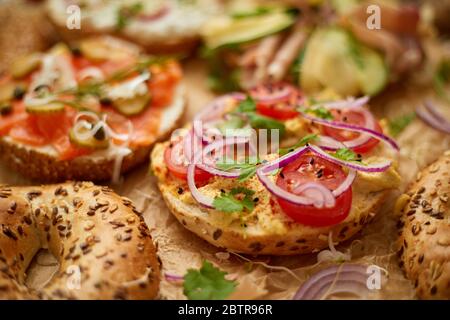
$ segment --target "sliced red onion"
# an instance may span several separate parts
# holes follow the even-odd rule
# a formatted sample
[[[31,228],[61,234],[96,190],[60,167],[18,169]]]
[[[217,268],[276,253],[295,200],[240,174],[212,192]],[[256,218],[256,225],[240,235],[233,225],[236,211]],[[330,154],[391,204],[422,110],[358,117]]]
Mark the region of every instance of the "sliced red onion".
[[[390,145],[393,148],[398,151],[399,147],[395,141],[391,138],[383,134],[372,129],[367,128],[351,124],[339,122],[331,120],[327,120],[311,116],[305,113],[300,114],[305,118],[313,122],[318,123],[322,125],[338,129],[349,131],[362,133],[363,135],[366,134],[371,136]]]
[[[222,153],[222,149],[226,147],[232,145],[240,145],[245,144],[249,142],[248,138],[240,137],[230,137],[212,143],[207,146],[203,148],[202,154],[200,162],[196,163],[197,167],[214,175],[229,178],[236,178],[240,176],[241,172],[240,170],[234,170],[229,172],[217,169],[214,165],[216,159],[207,161],[207,160],[211,158],[209,154],[214,151],[221,151],[219,157]],[[197,161],[200,159],[196,159]]]
[[[203,133],[203,128],[207,123],[212,121],[217,120],[222,117],[228,106],[227,103],[230,99],[239,100],[243,100],[247,97],[242,93],[237,92],[218,97],[207,105],[202,111],[195,116],[194,121],[194,131],[197,136],[203,139],[204,131]]]
[[[383,172],[387,170],[391,166],[392,162],[389,160],[385,160],[379,163],[367,165],[360,164],[356,162],[352,161],[347,161],[334,157],[326,152],[320,148],[316,146],[310,145],[308,149],[320,157],[330,162],[356,170],[366,172]]]
[[[258,86],[254,88],[249,91],[251,97],[259,102],[262,102],[268,104],[276,103],[288,100],[291,96],[291,95],[297,90],[290,85],[286,84],[267,84],[262,86]],[[259,91],[264,90],[264,93]]]
[[[182,276],[166,273],[164,275],[166,280],[168,281],[172,281],[176,282],[177,281],[183,281],[184,279],[184,277]]]
[[[350,188],[354,181],[356,177],[356,171],[350,168],[346,178],[343,183],[334,190],[332,192],[333,196],[337,198],[339,196]]]
[[[208,208],[212,209],[214,208],[213,203],[214,199],[210,197],[204,195],[200,192],[196,186],[195,181],[195,167],[197,166],[202,169],[211,173],[224,176],[229,175],[233,175],[233,177],[239,176],[239,174],[232,172],[227,172],[219,170],[211,166],[208,166],[203,163],[204,159],[209,158],[209,153],[219,150],[225,147],[230,145],[246,143],[248,142],[248,138],[232,137],[216,142],[207,146],[202,150],[196,153],[194,157],[193,162],[188,165],[187,172],[187,176],[188,186],[191,193],[195,200],[202,205]]]
[[[427,124],[437,130],[445,133],[450,134],[450,123],[444,117],[437,109],[435,105],[430,101],[425,101],[424,105],[426,109],[420,107],[416,109],[416,114]]]
[[[347,147],[343,143],[332,138],[327,136],[319,136],[313,143],[317,145],[323,149],[329,151],[334,151],[339,149],[346,148]]]
[[[368,292],[367,282],[368,276],[366,265],[352,264],[341,264],[343,265],[334,266],[324,269],[314,275],[302,285],[294,296],[292,300],[313,300],[326,299],[329,295],[337,293],[349,293],[361,297]]]
[[[197,202],[205,207],[210,209],[214,209],[213,203],[214,199],[210,197],[204,195],[200,192],[196,186],[195,181],[195,169],[196,165],[194,164],[189,164],[187,170],[187,180],[189,189],[193,197]]]
[[[328,109],[348,109],[359,108],[365,105],[369,102],[370,98],[368,96],[364,96],[357,99],[353,98],[354,97],[344,100],[336,101],[319,103],[315,105],[314,105],[310,108],[320,107],[324,107]]]
[[[335,198],[330,190],[319,183],[313,183],[313,182],[305,184],[304,189],[297,191],[304,191],[309,190],[306,197],[294,194],[277,186],[267,175],[278,169],[283,167],[294,161],[299,157],[309,151],[309,146],[304,146],[286,155],[268,163],[258,169],[256,173],[262,184],[274,195],[294,204],[305,205],[313,205],[318,208],[327,207],[334,207],[335,203]]]
[[[285,190],[277,186],[267,175],[262,173],[260,169],[257,170],[257,175],[261,182],[270,192],[276,196],[285,200],[293,204],[302,205],[313,205],[318,208],[328,207],[329,208],[334,207],[336,202],[332,192],[321,184],[313,182],[302,185],[304,187],[303,191],[305,196],[300,196]]]

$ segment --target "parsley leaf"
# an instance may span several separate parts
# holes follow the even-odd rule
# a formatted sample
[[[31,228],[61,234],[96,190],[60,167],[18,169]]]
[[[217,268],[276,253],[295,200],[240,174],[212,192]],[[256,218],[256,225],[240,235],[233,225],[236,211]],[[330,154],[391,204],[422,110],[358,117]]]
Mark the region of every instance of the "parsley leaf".
[[[294,145],[288,148],[280,148],[278,152],[281,156],[293,151],[298,148],[307,144],[317,139],[319,135],[315,134],[309,134],[307,135],[300,139],[301,140]]]
[[[361,160],[361,155],[357,154],[353,151],[347,148],[340,148],[342,149],[338,149],[333,156],[339,159],[346,161],[356,161],[360,162]]]
[[[217,210],[229,213],[237,212],[241,212],[245,209],[251,212],[254,208],[254,205],[252,197],[255,192],[252,190],[242,187],[234,188],[228,193],[223,193],[215,198],[213,202],[213,207]],[[245,195],[240,201],[236,196],[240,194]]]
[[[406,114],[396,118],[389,120],[388,127],[389,125],[389,131],[391,135],[395,137],[399,135],[414,119],[416,115],[413,111],[412,113]]]
[[[239,182],[242,182],[252,177],[256,173],[257,165],[261,162],[255,157],[250,157],[244,162],[238,162],[232,159],[227,159],[223,162],[216,163],[216,167],[221,170],[226,171],[237,170],[241,170],[241,173],[238,179]]]
[[[280,137],[284,135],[285,131],[285,127],[284,123],[281,122],[268,117],[259,115],[255,113],[248,113],[248,117],[250,122],[251,127],[255,129],[280,130],[279,131],[279,135]]]
[[[318,107],[314,108],[308,108],[304,110],[304,112],[313,114],[317,117],[323,119],[331,120],[334,119],[334,118],[330,111],[324,107]]]
[[[205,260],[202,266],[199,270],[191,269],[188,270],[184,277],[184,283],[183,285],[184,289],[183,293],[191,300],[222,300],[226,298],[234,291],[237,284],[233,281],[225,279],[226,273],[215,267],[210,262]]]
[[[240,102],[237,109],[237,112],[244,113],[252,112],[256,111],[256,103],[252,97],[251,96],[247,96],[246,99]]]

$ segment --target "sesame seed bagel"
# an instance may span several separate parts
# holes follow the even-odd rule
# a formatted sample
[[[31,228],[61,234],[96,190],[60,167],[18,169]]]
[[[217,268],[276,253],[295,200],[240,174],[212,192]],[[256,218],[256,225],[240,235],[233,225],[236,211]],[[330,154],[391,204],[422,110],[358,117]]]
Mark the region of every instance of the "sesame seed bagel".
[[[130,200],[119,196],[107,187],[100,187],[90,183],[65,183],[65,184],[36,187],[0,187],[0,299],[25,299],[34,298],[63,299],[151,299],[157,296],[159,284],[160,268],[155,247],[145,222]],[[59,262],[59,271],[42,290],[34,291],[26,289],[23,284],[26,277],[26,271],[33,257],[40,248],[47,248]],[[78,284],[75,277],[80,275]]]
[[[369,191],[361,174],[359,175],[353,186],[353,202],[351,211],[345,220],[335,225],[326,227],[311,227],[295,222],[284,213],[270,193],[255,176],[238,185],[255,191],[254,196],[259,198],[250,217],[245,217],[245,228],[238,212],[237,215],[204,208],[193,199],[186,183],[173,177],[168,170],[164,160],[164,152],[169,143],[156,144],[152,154],[151,169],[158,179],[158,186],[169,209],[180,222],[185,227],[210,243],[218,247],[222,247],[235,252],[252,254],[291,255],[315,252],[328,246],[328,238],[331,231],[334,243],[339,243],[352,237],[373,219],[390,189],[383,186]],[[229,190],[237,185],[235,179],[229,179],[214,177],[207,186],[198,189],[209,194],[210,190]],[[387,178],[399,181],[398,173],[393,169],[389,169]]]
[[[418,297],[422,299],[450,299],[450,205],[449,201],[450,189],[450,152],[447,151],[444,155],[431,165],[422,171],[418,179],[411,187],[408,193],[410,200],[404,208],[404,213],[399,223],[401,234],[399,240],[401,260],[401,264],[408,278],[413,281]]]
[[[113,152],[105,152],[101,150],[90,155],[78,157],[71,160],[57,160],[58,153],[51,147],[36,147],[23,144],[16,141],[9,137],[0,137],[0,158],[10,167],[29,179],[45,183],[49,183],[60,182],[69,180],[88,181],[102,181],[109,180],[114,176],[116,156]],[[174,99],[173,104],[163,109],[159,123],[160,127],[152,142],[147,146],[131,149],[132,152],[124,158],[120,167],[120,174],[126,173],[138,165],[148,161],[149,153],[155,142],[163,140],[179,125],[185,108],[185,99],[182,87],[180,86]]]

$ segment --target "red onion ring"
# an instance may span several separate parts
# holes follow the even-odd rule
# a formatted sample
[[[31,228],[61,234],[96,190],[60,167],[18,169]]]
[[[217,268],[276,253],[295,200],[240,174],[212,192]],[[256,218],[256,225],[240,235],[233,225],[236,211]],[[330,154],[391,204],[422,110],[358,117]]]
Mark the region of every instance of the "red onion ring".
[[[197,136],[203,139],[203,125],[207,123],[218,119],[222,117],[224,113],[227,106],[226,102],[230,99],[241,101],[247,97],[242,93],[237,92],[235,93],[227,94],[219,97],[214,100],[207,105],[202,111],[195,116],[194,121],[194,130]]]
[[[367,270],[367,266],[355,264],[344,264],[337,266],[333,266],[322,270],[314,275],[302,285],[294,296],[292,300],[315,300],[324,299],[331,294],[336,293],[351,293],[361,297],[361,291],[368,291],[367,282],[368,277]]]
[[[174,281],[172,282],[179,281],[183,281],[184,279],[184,277],[183,276],[175,275],[167,273],[164,274],[166,280],[169,281]]]
[[[274,195],[294,204],[307,205],[313,205],[318,208],[327,207],[334,207],[336,202],[334,197],[331,191],[319,183],[307,183],[302,191],[306,190],[315,190],[314,193],[310,191],[306,197],[294,194],[283,189],[276,185],[267,175],[274,171],[287,165],[310,150],[308,146],[304,146],[284,156],[272,161],[257,169],[256,174],[263,185]]]
[[[351,98],[344,100],[327,102],[319,103],[315,105],[314,105],[310,108],[320,107],[324,107],[328,109],[348,109],[359,108],[365,105],[369,102],[370,98],[368,96],[364,96],[357,99]]]
[[[351,124],[344,123],[331,120],[327,120],[310,116],[310,115],[301,112],[301,116],[313,122],[318,123],[322,125],[334,128],[339,129],[366,134],[377,139],[386,143],[390,146],[397,151],[399,151],[399,147],[395,141],[391,138],[383,134],[372,129],[367,128]]]
[[[428,100],[424,102],[425,109],[421,108],[420,107],[416,109],[416,113],[419,117],[421,119],[427,124],[437,130],[445,133],[450,134],[450,122],[448,122],[442,114],[438,111],[436,107],[431,101]]]
[[[200,204],[207,208],[214,209],[213,203],[214,199],[210,197],[204,195],[200,192],[196,186],[195,179],[195,170],[196,166],[202,167],[206,169],[205,171],[212,172],[217,169],[208,166],[204,166],[200,163],[203,159],[203,155],[208,153],[218,148],[222,148],[232,144],[246,143],[248,140],[247,138],[231,137],[223,140],[218,141],[213,146],[209,145],[205,148],[208,152],[200,151],[194,156],[193,161],[188,165],[187,172],[187,180],[189,189],[194,199]],[[222,172],[225,174],[232,174],[227,172]]]
[[[219,150],[224,148],[229,145],[236,145],[245,144],[249,142],[248,138],[240,137],[229,137],[222,140],[220,140],[212,143],[203,148],[202,155],[202,159],[207,159],[209,154],[213,151]],[[240,176],[242,170],[234,170],[230,172],[221,170],[214,167],[213,164],[206,164],[202,162],[197,163],[197,167],[214,175],[223,177],[228,178],[236,178]]]
[[[330,162],[356,170],[366,172],[383,172],[387,170],[391,166],[392,162],[390,160],[386,160],[383,162],[376,164],[368,165],[364,165],[353,162],[342,160],[334,157],[323,150],[317,146],[309,145],[307,148],[318,156]]]

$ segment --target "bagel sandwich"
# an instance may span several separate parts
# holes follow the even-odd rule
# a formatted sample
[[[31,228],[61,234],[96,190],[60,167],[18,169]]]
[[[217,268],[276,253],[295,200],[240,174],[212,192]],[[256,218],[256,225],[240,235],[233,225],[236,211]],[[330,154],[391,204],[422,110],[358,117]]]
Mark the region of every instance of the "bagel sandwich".
[[[107,187],[97,186],[91,183],[74,182],[40,187],[18,187],[0,186],[0,299],[81,299],[85,300],[112,299],[152,299],[157,296],[160,278],[160,267],[155,248],[149,231],[142,217],[129,199],[119,196]],[[59,270],[43,288],[33,290],[25,287],[26,271],[32,259],[40,248],[47,248],[59,262]]]
[[[288,81],[296,84],[309,94],[314,94],[326,88],[332,89],[343,96],[367,95],[374,96],[386,89],[391,82],[397,82],[416,70],[423,60],[422,40],[418,37],[420,16],[419,9],[412,5],[387,3],[386,1],[374,1],[382,16],[380,29],[365,25],[371,21],[372,16],[368,15],[373,1],[324,1],[319,3],[304,1],[229,1],[226,10],[217,19],[210,19],[202,30],[202,36],[205,43],[209,64],[212,89],[222,92],[248,88],[271,81]]]
[[[108,34],[118,36],[139,44],[151,53],[166,53],[189,52],[199,43],[199,34],[203,24],[210,18],[220,11],[221,5],[220,1],[214,0],[187,1],[167,0],[143,0],[131,2],[122,0],[116,1],[70,1],[49,0],[47,4],[47,13],[60,35],[68,41],[89,35]],[[81,20],[79,29],[67,27],[69,17],[67,9],[80,7]]]
[[[299,92],[292,86],[282,84],[268,88],[258,88],[246,94],[236,93],[223,96],[214,101],[196,117],[192,125],[181,130],[168,141],[156,145],[151,155],[151,170],[158,180],[158,186],[169,209],[183,226],[215,246],[235,252],[252,254],[289,255],[316,252],[328,246],[330,235],[334,243],[339,243],[352,237],[374,218],[389,191],[398,187],[401,179],[396,169],[395,155],[389,151],[390,145],[396,147],[395,143],[382,133],[382,128],[366,108],[367,99],[346,100],[309,106],[303,105],[303,111],[296,111],[289,107],[289,103],[297,104]],[[253,130],[259,134],[266,129],[279,129],[281,140],[278,148],[269,147],[267,152],[262,152],[260,136],[257,155],[252,154],[252,139],[248,140],[246,135]],[[241,154],[228,154],[240,146],[246,151]],[[357,112],[368,121],[357,124]],[[368,128],[374,128],[378,133],[367,136]],[[327,120],[320,117],[327,113],[335,120]],[[346,116],[353,125],[345,122]],[[282,91],[284,99],[278,100]],[[200,128],[196,126],[199,122],[204,126]],[[290,98],[284,96],[289,91]]]
[[[418,179],[412,184],[407,194],[403,196],[408,200],[403,210],[403,214],[398,224],[400,235],[399,239],[400,251],[400,263],[408,278],[413,282],[418,297],[422,299],[450,299],[450,241],[449,206],[448,197],[450,193],[450,154],[448,150],[435,162],[425,169],[418,175]]]
[[[173,59],[143,55],[139,46],[106,35],[82,40],[72,48],[60,43],[44,53],[33,53],[19,58],[11,64],[9,72],[0,79],[0,155],[8,165],[31,179],[43,182],[56,182],[70,180],[85,180],[98,181],[111,179],[117,182],[121,174],[146,161],[152,146],[155,142],[166,137],[178,124],[184,110],[184,93],[180,83],[182,74],[180,65]]]

